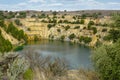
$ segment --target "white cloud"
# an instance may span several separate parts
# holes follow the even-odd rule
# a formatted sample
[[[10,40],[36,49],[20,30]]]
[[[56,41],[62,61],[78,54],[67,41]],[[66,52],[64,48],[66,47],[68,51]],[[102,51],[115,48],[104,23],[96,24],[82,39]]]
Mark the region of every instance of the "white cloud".
[[[26,0],[26,2],[20,2],[17,4],[0,4],[0,9],[5,10],[66,10],[64,9],[69,10],[76,10],[91,9],[116,9],[120,10],[120,7],[117,6],[120,6],[120,2],[116,3],[118,2],[113,2],[107,1],[109,2],[104,2],[97,0]]]
[[[21,6],[26,6],[28,4],[26,3],[19,3],[16,5]]]
[[[44,3],[46,1],[44,0],[30,0],[27,2],[34,3],[38,3],[39,2]]]
[[[114,5],[120,5],[120,3],[116,2],[110,2],[107,4]]]
[[[60,3],[54,3],[52,4],[47,5],[49,6],[62,6],[64,4]]]

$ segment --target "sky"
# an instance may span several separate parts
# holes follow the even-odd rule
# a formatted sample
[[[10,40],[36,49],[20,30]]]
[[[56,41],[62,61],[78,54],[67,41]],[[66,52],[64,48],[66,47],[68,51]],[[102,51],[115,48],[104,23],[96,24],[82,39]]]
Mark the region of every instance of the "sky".
[[[47,11],[51,10],[56,11],[54,10],[58,11],[62,11],[66,10],[69,11],[84,10],[99,10],[97,9],[102,10],[120,10],[120,0],[0,0],[0,10],[18,11],[23,10],[35,10],[42,11],[40,10]]]

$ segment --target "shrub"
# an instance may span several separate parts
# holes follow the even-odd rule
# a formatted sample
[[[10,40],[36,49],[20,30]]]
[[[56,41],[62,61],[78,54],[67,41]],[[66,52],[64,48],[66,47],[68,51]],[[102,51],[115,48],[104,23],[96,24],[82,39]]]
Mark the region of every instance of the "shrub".
[[[39,39],[39,37],[35,35],[34,37],[34,41],[38,41]]]
[[[46,14],[42,13],[42,14],[37,17],[41,18],[46,18]]]
[[[94,64],[96,71],[98,71],[102,79],[100,80],[120,80],[120,66],[119,65],[120,59],[119,55],[120,57],[120,40],[118,40],[117,43],[113,44],[114,45],[104,46],[104,45],[95,49],[93,52],[92,57],[91,55],[92,60],[94,63]]]
[[[82,14],[81,17],[82,19],[86,19],[87,15],[86,14]]]
[[[59,29],[56,30],[59,32],[61,32],[61,30]]]
[[[65,37],[63,34],[61,37],[61,41],[64,41]]]
[[[33,72],[30,68],[27,70],[26,71],[23,75],[23,78],[26,80],[33,80]]]
[[[16,25],[21,26],[22,26],[22,24],[19,19],[16,19],[15,22]]]
[[[63,21],[61,20],[59,20],[58,23],[63,23]]]
[[[87,24],[89,25],[87,26],[89,31],[91,29],[91,25]]]
[[[48,29],[52,28],[54,26],[51,24],[49,24],[47,25]]]
[[[77,17],[73,16],[73,19],[76,20],[76,18]]]
[[[28,31],[31,31],[31,28],[28,28]]]
[[[30,64],[30,68],[34,71],[35,71],[37,67],[39,71],[37,72],[41,72],[42,71],[49,80],[49,77],[53,77],[65,75],[68,68],[67,65],[67,63],[65,63],[64,59],[56,58],[56,59],[49,57],[51,56],[47,57],[40,55],[40,53],[38,53],[34,52],[31,48],[29,51],[26,51],[22,53],[29,62]],[[30,71],[27,71],[31,73],[31,69]]]
[[[93,21],[89,21],[88,25],[94,25],[94,22]]]
[[[81,36],[79,39],[80,42],[89,43],[93,40],[92,39],[91,37],[87,37]]]
[[[68,20],[64,20],[63,23],[69,23],[69,21]]]
[[[9,64],[9,68],[7,72],[7,77],[8,75],[9,80],[17,80],[21,73],[22,75],[29,67],[29,63],[22,57],[23,58],[19,58],[15,60],[12,64]]]
[[[40,21],[46,23],[49,21],[47,21],[43,19],[43,20]]]
[[[93,40],[89,37],[85,37],[84,40],[85,43],[89,43]]]
[[[80,78],[83,80],[101,80],[99,78],[99,74],[96,72],[91,70],[81,69],[80,68],[79,73],[82,77]]]
[[[96,34],[97,32],[97,28],[95,27],[90,28],[93,30],[93,34]]]
[[[109,31],[109,35],[105,36],[106,39],[111,40],[114,42],[116,42],[120,37],[120,30],[116,30],[112,29]]]
[[[70,35],[69,36],[70,41],[71,40],[75,38],[76,36],[74,33]]]
[[[51,14],[56,15],[59,13],[55,11]]]
[[[67,66],[64,61],[64,60],[57,58],[52,62],[49,62],[48,66],[46,67],[45,72],[49,72],[50,76],[52,75],[53,76],[62,76],[66,74],[67,70]]]
[[[65,17],[63,14],[62,16],[63,20]]]
[[[85,20],[83,19],[81,19],[80,23],[83,24],[85,23]]]
[[[105,28],[101,30],[103,31],[101,32],[107,32],[107,29]]]
[[[79,29],[81,27],[79,26],[75,26],[74,29]]]
[[[66,31],[71,28],[70,27],[68,24],[65,28]]]

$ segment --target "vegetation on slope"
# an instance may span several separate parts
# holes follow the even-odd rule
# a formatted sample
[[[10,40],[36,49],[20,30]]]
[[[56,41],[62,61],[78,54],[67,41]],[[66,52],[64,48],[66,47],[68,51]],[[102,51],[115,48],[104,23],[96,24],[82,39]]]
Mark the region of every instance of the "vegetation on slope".
[[[120,14],[116,13],[114,15],[113,13],[112,19],[113,17],[113,21],[112,25],[113,29],[110,30],[108,35],[104,37],[104,41],[105,40],[111,41],[110,40],[114,42],[116,42],[120,37]]]
[[[92,60],[93,60],[96,71],[98,71],[101,77],[101,80],[120,80],[120,40],[118,40],[115,44],[107,46],[104,46],[104,45],[98,48],[96,48],[92,55]]]
[[[10,40],[5,40],[2,35],[1,33],[1,29],[0,32],[0,52],[3,52],[1,53],[6,52],[7,52],[11,50],[12,48],[12,44],[8,41]]]
[[[14,37],[19,40],[26,40],[27,39],[26,35],[25,35],[23,30],[19,30],[12,24],[14,23],[10,23],[8,26],[7,31],[7,33],[9,33]]]

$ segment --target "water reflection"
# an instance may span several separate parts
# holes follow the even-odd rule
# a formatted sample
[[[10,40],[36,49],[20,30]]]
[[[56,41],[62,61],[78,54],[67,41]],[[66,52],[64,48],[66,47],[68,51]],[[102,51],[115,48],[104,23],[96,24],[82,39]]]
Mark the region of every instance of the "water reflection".
[[[43,55],[44,56],[51,56],[53,58],[58,58],[56,57],[63,58],[67,61],[69,62],[70,68],[81,68],[79,67],[86,68],[91,68],[91,64],[89,56],[90,56],[90,49],[86,47],[82,46],[78,44],[72,44],[69,42],[54,41],[42,40],[44,41],[40,41],[35,43],[36,42],[31,42],[23,48],[25,49],[23,50],[27,50],[31,48],[35,50],[37,52]]]

